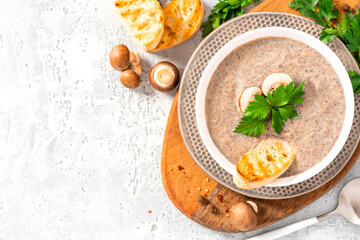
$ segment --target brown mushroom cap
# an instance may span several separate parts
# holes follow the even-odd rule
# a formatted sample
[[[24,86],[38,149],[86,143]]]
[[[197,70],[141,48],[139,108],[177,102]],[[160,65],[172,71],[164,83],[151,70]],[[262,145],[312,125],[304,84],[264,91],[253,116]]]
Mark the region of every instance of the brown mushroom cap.
[[[242,231],[247,231],[252,230],[256,227],[257,223],[257,217],[256,213],[252,207],[248,203],[244,202],[238,202],[231,207],[229,213],[229,217],[234,227]]]
[[[173,90],[177,85],[179,81],[180,77],[179,71],[175,65],[169,62],[161,62],[152,67],[149,73],[149,77],[150,83],[154,89],[155,89],[162,92],[167,92]]]
[[[125,70],[127,71],[123,71],[120,76],[120,80],[121,82],[125,87],[133,89],[139,86],[140,82],[140,78],[138,74],[137,74],[132,70]]]
[[[109,57],[111,66],[116,70],[121,71],[122,71],[128,68],[129,64],[130,56],[130,52],[128,48],[124,45],[116,45],[111,51]]]

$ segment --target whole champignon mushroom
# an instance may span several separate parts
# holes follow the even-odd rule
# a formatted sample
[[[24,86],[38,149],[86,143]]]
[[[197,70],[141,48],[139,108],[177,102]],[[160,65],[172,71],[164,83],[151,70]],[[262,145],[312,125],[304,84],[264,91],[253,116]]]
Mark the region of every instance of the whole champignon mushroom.
[[[285,86],[284,87],[291,82],[293,82],[292,78],[288,75],[284,73],[274,73],[266,77],[262,84],[262,91],[265,96],[267,96],[269,92],[270,92],[277,88],[281,85]]]
[[[256,227],[257,223],[257,217],[256,213],[252,207],[252,206],[245,202],[238,202],[231,207],[229,211],[229,217],[234,227],[242,231],[247,231],[252,230]]]
[[[245,111],[248,106],[250,102],[255,100],[255,95],[260,94],[261,96],[262,92],[261,89],[258,87],[248,87],[242,92],[239,98],[239,105],[241,112],[245,112]]]
[[[138,74],[137,74],[132,70],[125,70],[127,71],[123,71],[120,76],[120,80],[121,82],[125,87],[133,89],[139,86],[140,82],[140,78]]]
[[[149,73],[149,79],[152,86],[155,89],[162,92],[167,92],[173,90],[177,85],[179,81],[180,77],[179,71],[175,65],[169,62],[164,61],[157,64],[153,67],[151,69]]]
[[[124,45],[116,45],[111,51],[109,57],[111,66],[116,70],[121,71],[122,71],[128,68],[130,59],[130,52],[128,48]]]

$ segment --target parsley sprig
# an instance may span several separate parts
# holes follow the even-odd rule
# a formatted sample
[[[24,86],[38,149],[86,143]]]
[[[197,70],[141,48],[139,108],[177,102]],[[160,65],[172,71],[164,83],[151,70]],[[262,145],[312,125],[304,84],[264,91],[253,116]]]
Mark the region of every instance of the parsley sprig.
[[[290,119],[297,117],[298,114],[295,108],[294,104],[301,104],[304,100],[301,96],[305,94],[303,88],[305,81],[296,88],[295,89],[293,82],[290,83],[285,87],[281,85],[266,97],[262,95],[255,95],[255,101],[250,102],[244,113],[244,116],[239,123],[234,132],[249,136],[253,135],[255,137],[265,132],[265,124],[267,119],[271,114],[272,127],[277,134],[281,134],[285,122]]]
[[[334,28],[331,22],[337,20],[340,13],[338,9],[334,5],[333,0],[296,0],[293,2],[289,3],[289,7],[296,9],[304,16],[309,17],[314,19],[316,23],[321,25],[324,27],[320,35],[320,40],[326,43],[331,43],[336,35],[338,37],[344,42],[348,49],[352,54],[358,65],[360,68],[360,10],[356,13],[349,12],[341,14],[341,18],[338,24]],[[354,92],[355,93],[360,93],[360,75],[354,71],[349,73]]]
[[[292,8],[299,10],[301,14],[307,17],[310,17],[314,19],[316,23],[325,27],[331,27],[331,20],[335,19],[337,18],[339,13],[340,13],[337,8],[332,8],[334,7],[333,0],[299,0],[295,0],[295,1],[288,4]],[[316,7],[318,4],[318,10]]]
[[[225,22],[235,17],[239,16],[243,14],[243,7],[244,7],[258,0],[219,0],[212,10],[210,15],[207,21],[203,22],[202,26],[202,37],[206,37],[209,34],[215,29]]]

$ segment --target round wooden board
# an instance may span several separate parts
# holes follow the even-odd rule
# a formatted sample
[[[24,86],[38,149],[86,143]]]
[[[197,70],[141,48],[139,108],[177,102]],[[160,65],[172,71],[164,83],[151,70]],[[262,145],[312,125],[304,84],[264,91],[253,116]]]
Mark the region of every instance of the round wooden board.
[[[225,232],[242,232],[232,226],[226,215],[229,208],[234,202],[251,200],[256,203],[259,209],[257,229],[265,227],[285,218],[305,207],[322,196],[335,186],[350,170],[360,156],[360,143],[356,148],[352,157],[342,171],[330,181],[320,188],[307,194],[293,198],[281,200],[271,200],[255,199],[242,195],[222,186],[213,180],[202,171],[193,160],[187,150],[181,136],[178,119],[178,93],[176,93],[170,111],[165,133],[162,152],[161,165],[161,169],[163,184],[168,196],[174,205],[185,215],[194,221],[204,226],[214,230]],[[252,11],[278,11],[299,14],[294,10],[287,7],[288,3],[292,0],[266,0]],[[204,195],[216,208],[216,213],[211,213],[205,206],[197,202],[198,195]],[[360,1],[356,0],[339,0],[334,3],[340,9],[345,2],[352,8],[356,8],[360,6]],[[223,199],[221,203],[217,198],[220,194]]]

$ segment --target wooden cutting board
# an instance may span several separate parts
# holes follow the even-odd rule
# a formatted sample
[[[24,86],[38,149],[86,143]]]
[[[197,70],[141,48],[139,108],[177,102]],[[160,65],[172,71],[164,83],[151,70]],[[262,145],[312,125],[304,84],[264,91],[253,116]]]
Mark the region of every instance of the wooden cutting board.
[[[227,216],[227,211],[232,204],[237,202],[250,200],[256,203],[259,209],[257,229],[265,227],[285,218],[305,207],[323,195],[335,186],[350,170],[360,155],[360,143],[353,155],[348,163],[340,173],[329,182],[322,187],[310,193],[294,198],[282,200],[271,200],[253,199],[242,195],[220,185],[205,174],[192,159],[185,146],[180,133],[178,118],[178,94],[176,92],[169,115],[164,137],[161,162],[161,170],[164,187],[168,196],[174,205],[185,215],[194,221],[204,226],[214,230],[225,232],[242,232],[232,226]],[[271,11],[291,13],[299,15],[299,12],[288,7],[288,3],[292,0],[266,0],[255,8],[250,12],[263,11]],[[340,10],[345,3],[353,9],[357,9],[360,5],[360,0],[335,0],[335,4]],[[201,205],[197,200],[199,195],[205,196],[208,201],[216,208],[216,212],[212,213],[205,205]],[[224,199],[220,202],[218,198],[219,194]]]

